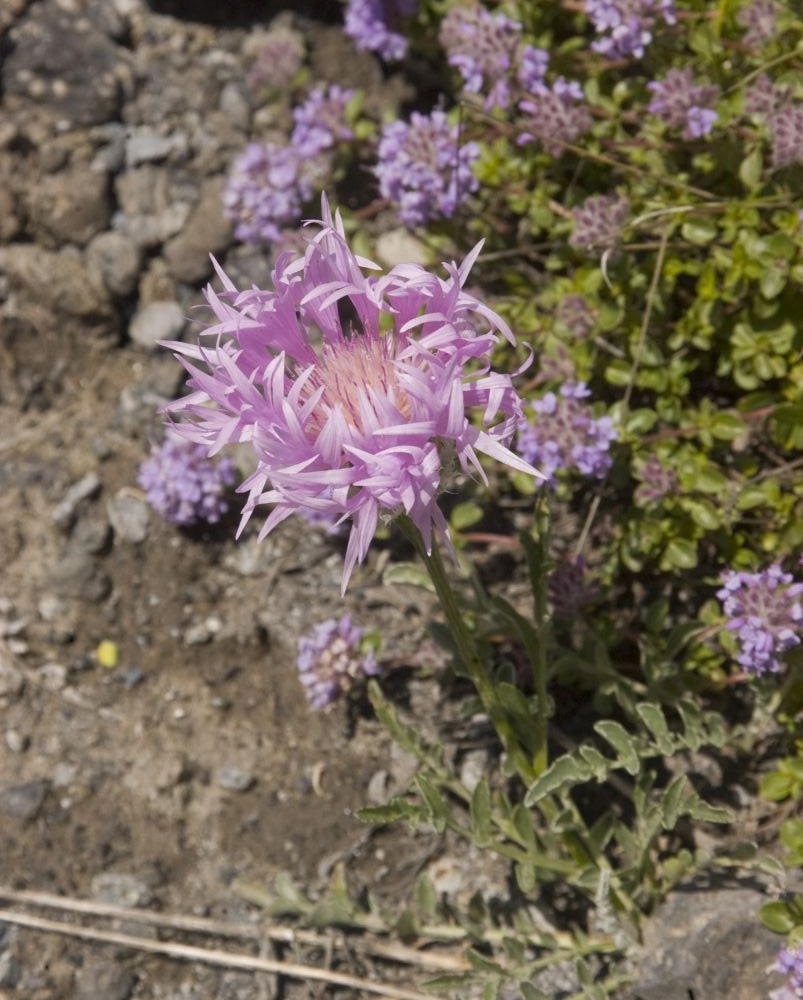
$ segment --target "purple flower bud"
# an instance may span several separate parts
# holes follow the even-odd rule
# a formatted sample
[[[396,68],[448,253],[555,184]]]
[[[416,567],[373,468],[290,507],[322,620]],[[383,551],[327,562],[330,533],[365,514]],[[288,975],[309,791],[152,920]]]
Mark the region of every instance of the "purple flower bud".
[[[363,629],[353,625],[349,616],[345,615],[338,621],[330,619],[314,626],[310,632],[299,639],[297,665],[301,682],[305,689],[310,706],[315,709],[323,709],[348,692],[361,678],[378,675],[380,669],[373,651],[361,652],[360,644],[364,634]]]
[[[279,88],[288,85],[301,67],[304,59],[305,49],[303,37],[297,32],[287,27],[276,27],[270,31],[263,44],[256,54],[256,58],[248,75],[248,83],[253,88]]]
[[[679,485],[678,478],[674,470],[666,468],[661,462],[657,455],[652,453],[637,472],[641,484],[636,488],[634,496],[637,502],[647,505],[658,503],[666,497],[676,493]]]
[[[226,494],[238,477],[234,464],[227,456],[215,462],[208,457],[208,449],[204,446],[187,440],[174,431],[169,432],[162,443],[153,447],[149,457],[139,466],[138,483],[145,490],[147,500],[155,510],[168,520],[179,526],[188,526],[199,522],[216,523],[228,509]]]
[[[519,109],[528,116],[524,130],[517,139],[519,146],[531,142],[539,142],[546,151],[556,156],[561,154],[565,145],[575,143],[591,126],[591,116],[583,101],[582,91],[579,85],[559,77],[551,89],[543,86],[541,90],[519,103]]]
[[[791,574],[784,573],[779,565],[773,564],[767,570],[756,573],[741,571],[726,571],[722,576],[723,586],[717,593],[725,614],[730,618],[726,625],[727,630],[736,634],[741,648],[736,660],[747,670],[760,676],[767,672],[779,672],[782,668],[779,657],[783,652],[800,642],[799,634],[803,621],[803,604],[800,599],[803,589],[803,584],[794,582]]]

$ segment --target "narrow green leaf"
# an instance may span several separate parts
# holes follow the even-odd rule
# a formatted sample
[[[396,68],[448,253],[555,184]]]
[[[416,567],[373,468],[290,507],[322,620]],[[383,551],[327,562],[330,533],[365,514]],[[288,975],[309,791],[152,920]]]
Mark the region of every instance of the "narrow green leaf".
[[[579,748],[579,755],[591,769],[592,775],[597,782],[603,782],[606,778],[612,767],[612,762],[602,754],[595,747],[588,745],[584,745]]]
[[[421,807],[401,798],[395,798],[383,805],[362,808],[357,811],[357,818],[362,822],[380,825],[393,823],[402,820],[407,821],[414,829],[425,819],[425,812]]]
[[[428,810],[428,818],[435,830],[440,833],[446,829],[450,813],[446,801],[432,782],[424,775],[420,773],[414,777],[414,783],[423,798]]]
[[[594,728],[613,748],[619,756],[618,763],[634,777],[641,768],[637,746],[635,740],[624,728],[620,723],[609,720],[603,720],[595,723]]]
[[[491,840],[491,797],[487,780],[483,777],[477,784],[472,794],[470,805],[470,811],[473,841],[480,847],[486,846]]]
[[[666,789],[662,803],[664,829],[671,830],[675,828],[683,806],[684,793],[686,788],[686,777],[682,774],[675,777]]]
[[[681,717],[684,728],[683,743],[692,750],[698,750],[703,743],[702,728],[702,718],[701,711],[695,703],[685,699],[681,699],[676,703],[676,708]]]

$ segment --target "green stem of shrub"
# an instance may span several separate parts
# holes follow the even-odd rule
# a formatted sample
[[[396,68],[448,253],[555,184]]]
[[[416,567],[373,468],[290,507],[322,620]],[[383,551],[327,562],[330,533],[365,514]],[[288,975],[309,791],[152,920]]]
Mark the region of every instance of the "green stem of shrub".
[[[398,519],[401,529],[412,544],[425,565],[433,584],[461,661],[479,696],[485,710],[488,714],[506,752],[513,763],[521,779],[528,785],[532,783],[537,775],[528,756],[518,742],[504,708],[499,699],[493,682],[478,652],[473,638],[467,626],[448,576],[436,542],[433,540],[430,553],[426,548],[421,533],[408,516],[402,514]]]

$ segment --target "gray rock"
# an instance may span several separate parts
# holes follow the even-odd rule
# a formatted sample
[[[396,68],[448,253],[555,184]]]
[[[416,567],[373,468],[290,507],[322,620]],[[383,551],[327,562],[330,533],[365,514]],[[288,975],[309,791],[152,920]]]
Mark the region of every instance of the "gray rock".
[[[171,188],[167,171],[151,164],[144,164],[118,176],[115,181],[115,192],[121,210],[113,219],[114,228],[128,236],[141,249],[151,249],[178,233],[185,224],[192,207],[188,201],[177,199],[175,193]]]
[[[222,195],[225,182],[224,178],[212,178],[204,183],[199,199],[182,231],[166,244],[163,255],[170,273],[181,282],[197,283],[206,279],[211,272],[210,254],[221,254],[232,242],[232,224],[224,217]]]
[[[0,642],[0,698],[7,699],[16,698],[22,691],[24,684],[23,672],[13,663],[11,656]]]
[[[29,738],[17,730],[10,729],[5,732],[5,741],[8,748],[12,753],[19,754],[24,753],[27,749],[30,743]]]
[[[34,6],[10,31],[11,47],[0,67],[1,88],[7,93],[32,99],[52,109],[62,121],[75,125],[89,125],[116,119],[120,106],[121,82],[125,75],[125,64],[121,50],[93,24],[92,19],[53,0],[44,0]]]
[[[107,549],[111,540],[111,529],[109,524],[103,517],[95,516],[93,517],[84,517],[79,520],[72,533],[71,540],[75,548],[92,555],[100,554]]]
[[[13,287],[34,302],[58,315],[65,315],[91,325],[102,325],[108,330],[114,322],[115,313],[110,299],[99,274],[85,265],[79,254],[51,251],[33,244],[18,243],[0,247],[0,275],[5,274]]]
[[[77,598],[88,603],[96,603],[102,601],[111,591],[111,582],[108,576],[97,564],[95,559],[85,552],[69,547],[60,560],[51,568],[50,581],[52,588],[57,595],[64,597]]]
[[[126,873],[104,872],[92,878],[91,889],[93,898],[98,902],[125,907],[148,906],[152,901],[152,892],[150,886],[142,879]]]
[[[44,177],[35,185],[31,186],[28,199],[28,211],[32,232],[38,241],[55,248],[67,243],[83,246],[94,236],[108,227],[111,216],[108,179],[105,174],[89,171],[85,165],[80,165]]]
[[[69,487],[63,497],[54,510],[52,516],[54,523],[62,528],[68,528],[74,521],[79,507],[84,501],[97,495],[100,491],[102,485],[99,476],[91,471]]]
[[[644,937],[644,950],[639,977],[633,987],[633,995],[644,1000],[688,1000],[689,994],[701,998],[727,998],[731,1000],[750,1000],[767,995],[767,968],[773,961],[778,950],[778,938],[760,925],[756,913],[769,898],[755,888],[726,888],[682,886],[672,892],[667,900],[646,925]]]
[[[48,783],[43,780],[36,780],[21,784],[13,785],[0,789],[0,812],[24,821],[29,821],[35,818],[42,806],[48,789]]]
[[[164,136],[149,127],[141,127],[133,131],[127,138],[125,144],[125,158],[127,169],[133,169],[146,163],[157,162],[167,159],[171,154],[185,154],[187,150],[187,139],[179,133]]]
[[[5,950],[0,955],[0,988],[15,989],[18,985],[22,976],[22,966],[16,957],[12,955],[9,950]]]
[[[64,665],[54,662],[50,662],[40,666],[36,672],[37,678],[45,689],[56,692],[63,690],[66,685],[67,677],[67,669]]]
[[[107,288],[113,295],[126,296],[132,293],[136,287],[142,262],[142,255],[135,243],[122,233],[114,231],[107,231],[96,236],[86,248],[86,258],[88,263],[100,273]]]
[[[129,335],[132,341],[142,347],[151,350],[159,349],[159,341],[178,339],[183,331],[186,321],[181,307],[175,301],[155,301],[146,304],[137,310],[129,328]]]
[[[149,516],[149,509],[146,502],[127,488],[123,486],[107,504],[107,512],[116,537],[128,542],[136,544],[144,541],[147,535]]]
[[[242,793],[250,789],[255,784],[255,778],[253,774],[249,772],[232,765],[228,765],[221,768],[217,775],[217,781],[220,787],[227,791]]]
[[[90,961],[77,973],[75,985],[75,1000],[128,1000],[133,991],[136,981],[132,972],[118,961]]]

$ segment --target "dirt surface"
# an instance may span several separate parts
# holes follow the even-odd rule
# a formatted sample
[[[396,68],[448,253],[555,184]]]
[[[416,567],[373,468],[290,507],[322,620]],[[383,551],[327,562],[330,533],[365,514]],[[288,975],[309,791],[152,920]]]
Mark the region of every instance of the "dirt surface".
[[[155,341],[191,335],[213,251],[236,283],[264,282],[271,259],[235,243],[219,197],[229,166],[247,141],[287,133],[290,98],[260,104],[249,84],[249,71],[266,33],[277,25],[299,33],[314,77],[366,89],[368,105],[396,109],[409,90],[401,78],[384,75],[375,61],[354,51],[336,26],[340,5],[241,3],[224,20],[219,4],[125,0],[0,0],[0,857],[0,907],[9,904],[8,890],[31,890],[240,923],[260,915],[240,890],[241,881],[264,888],[286,871],[314,898],[325,891],[342,861],[354,897],[371,892],[391,915],[405,905],[420,872],[427,871],[444,897],[464,904],[473,891],[504,902],[511,891],[507,870],[431,831],[375,830],[357,821],[355,810],[405,788],[413,761],[393,747],[366,706],[342,704],[325,713],[310,712],[296,675],[295,643],[309,625],[345,613],[382,634],[389,689],[427,737],[443,739],[456,767],[483,770],[491,742],[486,729],[467,734],[437,677],[441,661],[426,637],[429,597],[418,588],[381,586],[391,542],[379,542],[340,600],[344,542],[291,518],[259,545],[256,523],[235,543],[236,513],[212,531],[180,531],[151,512],[136,484],[138,466],[162,432],[158,407],[181,391],[182,369]],[[24,1000],[238,1000],[360,995],[360,991],[153,956],[145,952],[25,930],[0,918],[0,999]],[[720,938],[695,932],[699,954],[722,956],[699,1000],[752,998],[776,943],[755,932],[755,905],[711,892],[657,933],[646,968],[680,969],[667,940],[689,955],[696,913],[706,912],[709,930],[723,917],[733,962],[716,951]],[[334,970],[414,986],[423,971],[367,955],[357,945],[328,957]],[[642,975],[642,1000],[685,1000],[699,970],[683,968],[676,982]],[[321,963],[326,952],[300,941],[265,954]],[[114,643],[117,663],[102,665],[101,643]],[[247,943],[214,938],[214,945],[247,952]]]

